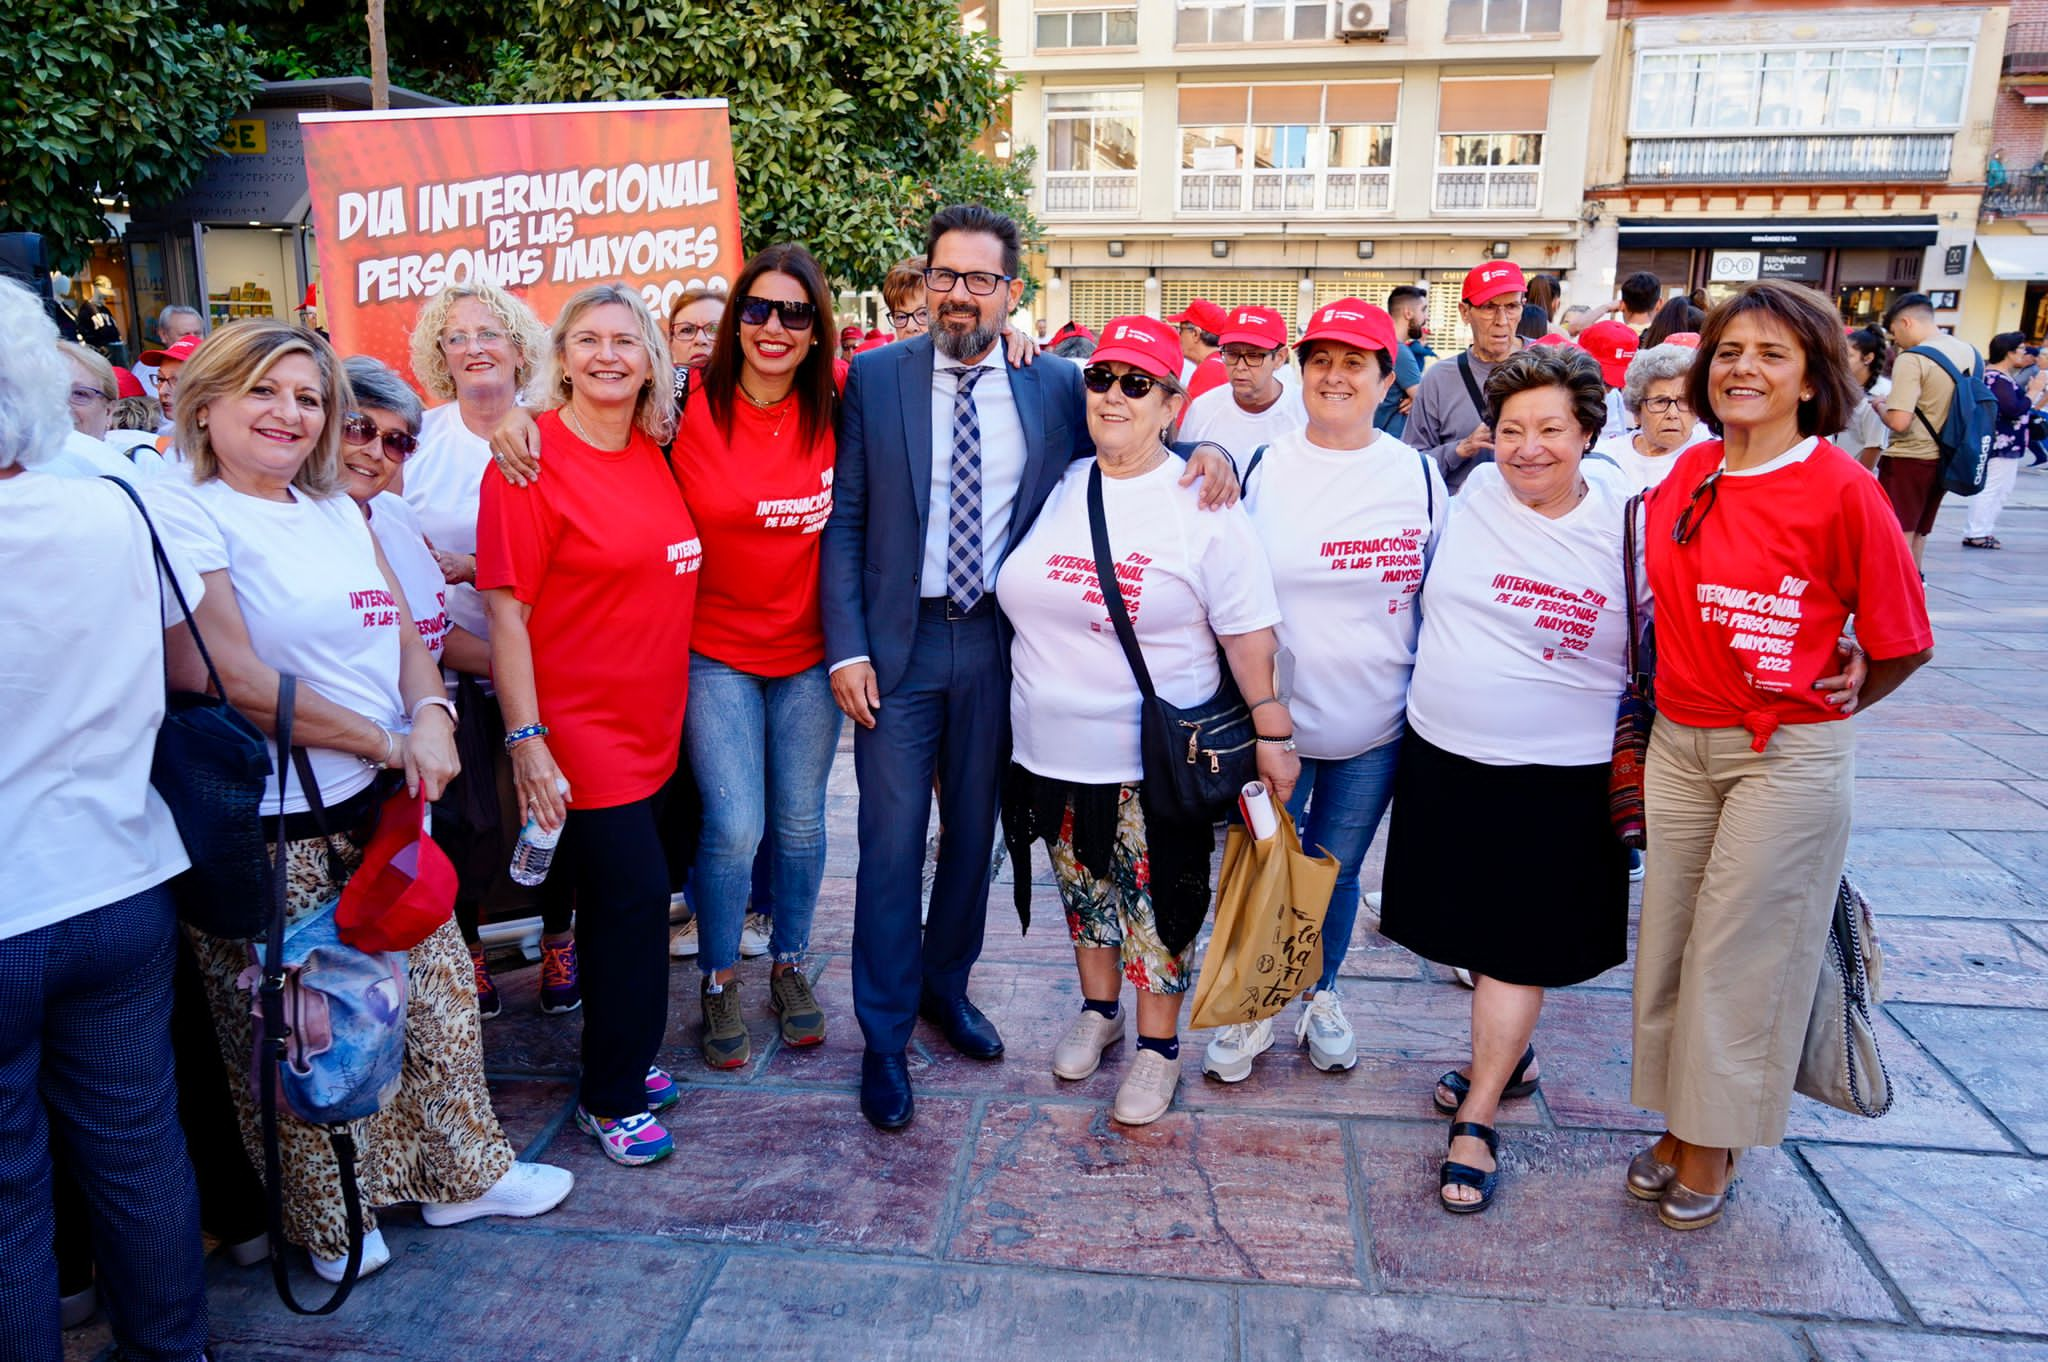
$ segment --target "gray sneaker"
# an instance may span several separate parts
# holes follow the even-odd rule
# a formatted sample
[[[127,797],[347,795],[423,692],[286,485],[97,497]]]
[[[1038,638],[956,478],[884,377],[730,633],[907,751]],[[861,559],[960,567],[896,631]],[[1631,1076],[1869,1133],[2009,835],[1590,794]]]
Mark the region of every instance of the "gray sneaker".
[[[715,1069],[732,1069],[744,1066],[750,1060],[750,1038],[744,1023],[738,980],[725,984],[719,993],[711,993],[708,977],[701,988],[702,1028],[701,1048],[706,1064]]]
[[[801,968],[793,968],[771,975],[771,1005],[779,1019],[784,1043],[790,1047],[805,1048],[821,1044],[826,1036],[825,1016],[808,979]]]

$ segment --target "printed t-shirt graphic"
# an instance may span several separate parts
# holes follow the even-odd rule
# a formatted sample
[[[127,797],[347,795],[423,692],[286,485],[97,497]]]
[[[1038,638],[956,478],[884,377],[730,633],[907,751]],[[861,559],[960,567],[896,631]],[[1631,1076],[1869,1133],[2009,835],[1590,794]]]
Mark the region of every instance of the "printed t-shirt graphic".
[[[421,638],[438,663],[450,625],[446,602],[449,588],[435,558],[427,548],[412,509],[396,494],[384,491],[370,501],[370,525],[403,592]]]

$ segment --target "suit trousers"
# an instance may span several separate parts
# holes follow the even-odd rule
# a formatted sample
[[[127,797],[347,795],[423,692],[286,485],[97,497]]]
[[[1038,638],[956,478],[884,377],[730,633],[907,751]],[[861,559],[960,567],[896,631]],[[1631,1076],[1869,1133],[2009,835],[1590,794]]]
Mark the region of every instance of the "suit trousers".
[[[901,682],[883,698],[874,729],[855,730],[859,854],[852,973],[856,1015],[869,1050],[898,1054],[907,1047],[921,990],[942,998],[964,997],[969,973],[982,948],[1002,765],[1009,746],[1008,672],[992,601],[970,618],[951,620],[925,609],[920,615],[907,669]],[[921,876],[935,773],[943,831],[928,920],[920,933]]]
[[[1635,976],[1632,1099],[1638,1107],[1666,1113],[1669,1131],[1691,1144],[1729,1148],[1776,1145],[1782,1140],[1850,833],[1855,738],[1848,720],[1783,725],[1759,754],[1745,728],[1692,728],[1656,717],[1644,776],[1648,851]]]

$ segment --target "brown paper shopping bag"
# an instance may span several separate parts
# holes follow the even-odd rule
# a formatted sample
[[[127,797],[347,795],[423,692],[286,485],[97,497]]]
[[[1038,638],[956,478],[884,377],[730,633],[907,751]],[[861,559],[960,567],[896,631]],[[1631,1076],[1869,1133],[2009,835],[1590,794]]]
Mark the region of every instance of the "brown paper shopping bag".
[[[1256,841],[1244,825],[1234,824],[1228,829],[1214,926],[1194,990],[1192,1027],[1201,1028],[1251,1022],[1279,1013],[1291,999],[1315,984],[1323,968],[1322,928],[1339,868],[1335,857],[1304,852],[1292,819],[1275,803],[1278,828],[1272,837]]]

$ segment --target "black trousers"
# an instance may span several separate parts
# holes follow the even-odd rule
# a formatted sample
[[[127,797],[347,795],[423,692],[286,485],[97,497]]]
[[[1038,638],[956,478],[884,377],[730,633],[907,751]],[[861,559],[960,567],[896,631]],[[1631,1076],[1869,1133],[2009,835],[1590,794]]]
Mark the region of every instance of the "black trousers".
[[[509,757],[503,748],[504,728],[497,699],[466,676],[459,679],[458,702],[461,719],[456,738],[463,769],[434,806],[433,837],[456,867],[459,880],[453,914],[467,944],[478,943],[480,911],[485,902],[531,900],[536,896],[509,880],[508,865],[520,831],[517,800]],[[569,931],[574,903],[570,893],[537,895],[545,934],[558,935]]]
[[[580,980],[584,997],[582,1103],[595,1116],[618,1118],[646,1111],[645,1075],[661,1045],[667,1025],[669,974],[667,947],[669,879],[655,812],[656,796],[622,806],[580,810],[572,805],[548,882],[557,891],[572,891],[578,911],[577,934]]]

